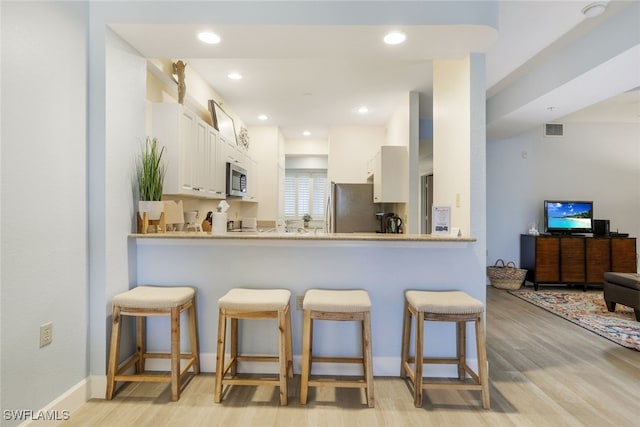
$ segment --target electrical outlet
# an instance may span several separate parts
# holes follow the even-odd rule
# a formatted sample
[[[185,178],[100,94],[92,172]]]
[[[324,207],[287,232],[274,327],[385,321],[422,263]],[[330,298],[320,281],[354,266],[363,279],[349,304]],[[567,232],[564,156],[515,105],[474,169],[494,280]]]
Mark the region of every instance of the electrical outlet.
[[[42,324],[40,327],[40,347],[43,347],[52,343],[52,322],[47,322],[49,323]]]
[[[299,310],[303,310],[303,303],[304,295],[297,295],[296,298],[296,309]]]

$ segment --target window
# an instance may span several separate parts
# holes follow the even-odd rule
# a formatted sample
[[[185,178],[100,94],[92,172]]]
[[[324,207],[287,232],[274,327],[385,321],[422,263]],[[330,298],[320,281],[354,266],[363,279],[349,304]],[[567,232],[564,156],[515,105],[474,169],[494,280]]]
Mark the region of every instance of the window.
[[[285,174],[284,205],[285,217],[290,218],[301,219],[303,215],[310,214],[313,220],[323,220],[325,214],[327,187],[327,175],[325,170],[286,170]]]

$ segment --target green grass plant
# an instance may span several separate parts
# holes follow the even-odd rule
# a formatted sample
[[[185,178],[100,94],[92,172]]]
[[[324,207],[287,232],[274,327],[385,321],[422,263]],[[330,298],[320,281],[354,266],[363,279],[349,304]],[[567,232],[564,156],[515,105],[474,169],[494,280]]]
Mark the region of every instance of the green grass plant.
[[[166,171],[166,167],[162,161],[162,157],[165,150],[164,146],[159,149],[157,139],[147,137],[144,149],[141,154],[137,167],[137,176],[139,191],[139,198],[143,201],[158,201],[162,200],[163,186]]]

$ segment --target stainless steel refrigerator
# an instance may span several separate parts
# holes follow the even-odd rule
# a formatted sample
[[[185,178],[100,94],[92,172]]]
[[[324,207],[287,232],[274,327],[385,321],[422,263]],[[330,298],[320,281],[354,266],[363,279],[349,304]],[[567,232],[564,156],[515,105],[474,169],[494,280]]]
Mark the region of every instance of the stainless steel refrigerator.
[[[380,207],[373,203],[373,184],[362,184],[336,183],[332,182],[330,194],[327,205],[328,228],[331,232],[338,233],[367,232],[376,233],[380,228],[380,224],[375,214],[379,211]]]

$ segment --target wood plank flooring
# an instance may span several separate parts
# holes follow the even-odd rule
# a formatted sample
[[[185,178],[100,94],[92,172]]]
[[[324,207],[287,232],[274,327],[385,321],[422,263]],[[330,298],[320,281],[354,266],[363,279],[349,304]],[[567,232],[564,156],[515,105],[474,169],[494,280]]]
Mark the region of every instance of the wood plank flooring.
[[[170,392],[167,384],[127,384],[112,401],[92,400],[73,413],[65,426],[295,426],[491,426],[640,426],[640,352],[624,348],[500,290],[487,287],[487,343],[491,388],[491,410],[482,410],[478,392],[426,391],[422,408],[413,407],[412,394],[407,384],[399,378],[375,377],[375,409],[367,408],[362,389],[310,389],[309,402],[305,407],[298,403],[299,375],[290,384],[289,406],[280,408],[277,389],[270,387],[234,387],[229,390],[221,404],[213,404],[214,378],[210,373],[194,377],[187,386],[178,402],[170,402]]]

